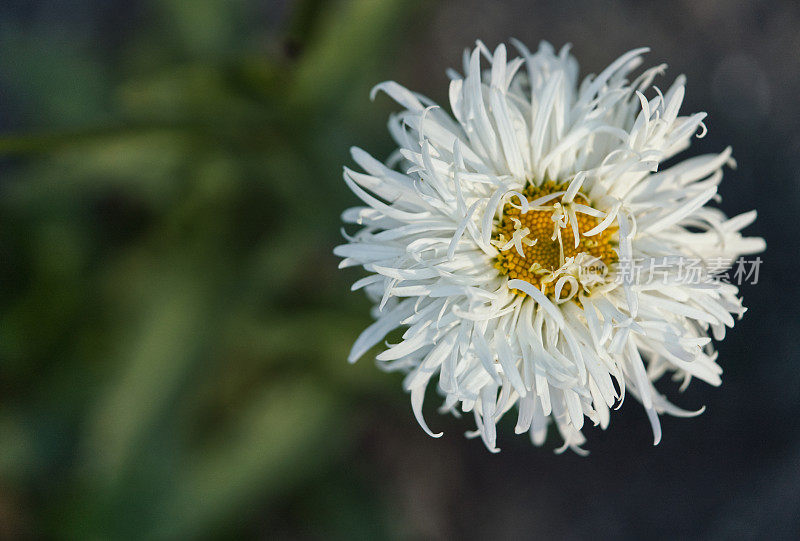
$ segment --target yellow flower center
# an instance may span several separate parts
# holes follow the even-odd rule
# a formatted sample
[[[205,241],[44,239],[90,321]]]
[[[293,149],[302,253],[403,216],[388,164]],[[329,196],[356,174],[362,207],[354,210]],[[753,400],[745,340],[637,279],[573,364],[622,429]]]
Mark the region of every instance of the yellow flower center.
[[[607,267],[617,261],[617,226],[614,222],[596,235],[585,237],[585,233],[596,227],[602,219],[580,212],[575,212],[579,241],[576,247],[572,224],[567,213],[566,205],[561,204],[563,194],[536,206],[541,210],[522,211],[524,206],[517,196],[512,197],[504,206],[501,219],[495,224],[492,242],[500,250],[495,266],[504,276],[529,282],[549,297],[554,298],[557,279],[553,274],[569,259],[584,253],[598,259]],[[537,186],[528,184],[522,193],[529,203],[556,192],[566,192],[568,185],[549,181]],[[574,203],[590,206],[588,198],[579,191],[574,198]],[[568,282],[563,287],[557,300],[568,298],[572,291]],[[526,295],[521,290],[514,290],[521,295]]]

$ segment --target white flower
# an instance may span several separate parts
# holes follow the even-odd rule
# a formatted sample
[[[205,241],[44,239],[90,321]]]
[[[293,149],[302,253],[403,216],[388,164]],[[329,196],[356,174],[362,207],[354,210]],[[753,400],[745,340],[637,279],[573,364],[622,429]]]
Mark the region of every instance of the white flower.
[[[686,386],[693,377],[718,386],[721,372],[708,332],[718,341],[744,311],[735,285],[712,279],[712,274],[728,267],[737,256],[764,250],[762,238],[745,238],[738,232],[756,218],[755,210],[728,220],[719,210],[704,205],[716,196],[724,165],[734,165],[729,147],[719,154],[694,157],[659,171],[659,165],[688,147],[693,136],[705,134],[704,113],[679,116],[686,80],[679,76],[665,94],[651,84],[665,66],[654,67],[629,80],[647,49],[636,49],[620,57],[598,75],[578,80],[578,65],[566,46],[557,53],[545,42],[534,55],[521,43],[513,42],[521,56],[508,60],[504,44],[492,53],[480,42],[464,55],[464,76],[450,72],[450,115],[428,99],[390,81],[376,86],[406,109],[390,118],[389,129],[399,148],[385,165],[356,147],[351,154],[364,173],[345,168],[344,181],[366,205],[345,211],[343,221],[364,226],[335,251],[344,267],[360,265],[371,274],[352,285],[374,299],[376,321],[357,338],[348,360],[354,362],[399,326],[403,336],[376,357],[386,369],[407,372],[404,382],[417,422],[433,437],[422,415],[423,397],[432,378],[444,400],[442,412],[473,412],[478,434],[490,450],[496,451],[496,422],[514,407],[517,433],[528,432],[534,444],[541,445],[552,420],[567,447],[582,453],[584,418],[605,429],[612,409],[631,393],[645,407],[657,444],[660,439],[659,414],[696,415],[670,404],[652,383],[667,372]],[[633,274],[644,270],[651,270],[650,281]]]

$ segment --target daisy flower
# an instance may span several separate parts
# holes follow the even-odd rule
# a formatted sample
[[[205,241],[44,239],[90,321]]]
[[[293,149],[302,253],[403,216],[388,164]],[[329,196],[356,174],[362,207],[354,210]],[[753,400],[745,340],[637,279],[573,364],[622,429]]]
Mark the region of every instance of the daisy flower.
[[[653,385],[666,374],[686,387],[693,378],[719,386],[721,370],[710,337],[720,341],[744,311],[736,285],[717,278],[739,256],[764,250],[764,240],[739,234],[756,216],[755,210],[730,218],[706,204],[716,199],[723,166],[734,166],[731,149],[661,165],[689,147],[692,137],[705,135],[704,113],[680,116],[686,78],[679,76],[665,93],[652,84],[664,65],[634,73],[648,49],[631,50],[597,74],[580,80],[578,64],[566,46],[557,52],[546,42],[534,53],[515,40],[518,55],[509,60],[504,44],[491,51],[481,42],[463,54],[463,75],[450,70],[449,113],[429,99],[390,81],[376,85],[371,96],[384,91],[404,109],[390,118],[388,126],[398,148],[385,163],[354,147],[351,154],[361,171],[344,168],[344,181],[364,205],[343,212],[344,222],[362,227],[334,250],[343,267],[362,266],[369,274],[352,285],[374,301],[374,322],[356,340],[348,359],[352,363],[381,342],[387,347],[376,356],[383,369],[407,373],[403,383],[417,421],[427,433],[438,438],[423,419],[423,399],[431,382],[444,400],[440,411],[474,416],[475,431],[490,451],[497,451],[496,423],[507,413],[516,416],[515,432],[528,434],[535,445],[544,443],[550,423],[554,425],[567,448],[583,454],[585,420],[604,429],[626,395],[633,395],[645,408],[657,445],[661,436],[659,415],[695,416],[669,402]]]

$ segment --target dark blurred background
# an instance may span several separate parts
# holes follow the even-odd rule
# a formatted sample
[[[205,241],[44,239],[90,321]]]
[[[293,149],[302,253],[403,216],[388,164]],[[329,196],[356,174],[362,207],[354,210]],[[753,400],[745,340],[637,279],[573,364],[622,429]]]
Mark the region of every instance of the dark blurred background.
[[[796,538],[800,529],[800,388],[797,260],[800,207],[800,5],[792,0],[637,2],[633,1],[507,2],[172,0],[3,0],[0,6],[0,539],[178,539],[677,538]],[[720,206],[730,215],[757,207],[760,219],[747,231],[768,239],[759,284],[742,288],[748,314],[719,346],[725,381],[720,389],[696,382],[680,396],[667,381],[662,388],[683,408],[708,407],[696,420],[663,418],[664,440],[654,449],[645,413],[633,399],[626,401],[606,432],[587,428],[589,458],[552,454],[557,438],[537,450],[507,422],[501,429],[499,456],[461,435],[472,423],[437,415],[433,398],[426,409],[429,424],[446,435],[433,441],[415,423],[398,375],[381,373],[368,358],[350,367],[345,357],[358,332],[369,323],[368,301],[348,289],[358,270],[339,271],[331,248],[341,241],[339,213],[356,202],[340,178],[352,144],[384,159],[393,148],[384,123],[395,106],[384,95],[370,103],[369,87],[388,78],[446,102],[446,66],[461,68],[461,51],[480,37],[492,48],[513,35],[534,48],[540,39],[573,44],[584,74],[596,72],[629,48],[650,45],[649,64],[667,61],[671,69],[656,84],[665,89],[680,72],[690,79],[683,112],[708,111],[709,134],[688,152],[695,155],[732,146],[740,167],[726,172]]]

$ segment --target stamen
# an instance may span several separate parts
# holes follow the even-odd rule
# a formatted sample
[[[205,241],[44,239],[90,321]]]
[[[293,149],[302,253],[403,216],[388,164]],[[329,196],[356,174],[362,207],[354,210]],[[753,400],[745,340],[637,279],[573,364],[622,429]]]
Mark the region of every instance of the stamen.
[[[521,193],[514,192],[513,197],[504,205],[502,218],[495,223],[491,244],[499,250],[496,266],[501,273],[512,279],[520,279],[529,282],[558,304],[571,300],[579,302],[578,294],[589,294],[594,286],[604,283],[609,266],[617,261],[617,242],[616,207],[607,212],[594,209],[586,195],[576,189],[581,184],[573,179],[570,191],[567,185],[547,181],[539,186],[528,185]],[[568,190],[572,199],[568,203],[566,196]],[[527,295],[520,290],[515,290],[518,295]],[[595,233],[588,238],[586,232]],[[546,202],[549,206],[539,206]]]

